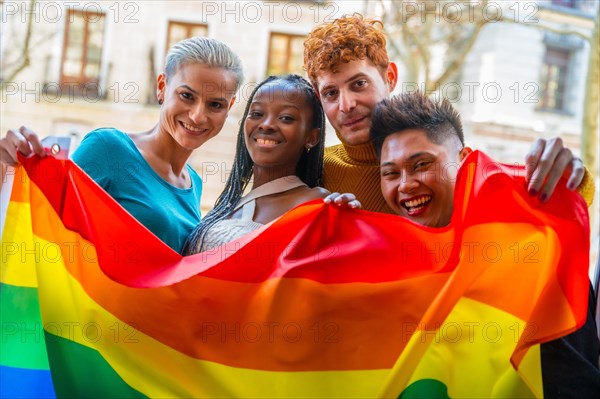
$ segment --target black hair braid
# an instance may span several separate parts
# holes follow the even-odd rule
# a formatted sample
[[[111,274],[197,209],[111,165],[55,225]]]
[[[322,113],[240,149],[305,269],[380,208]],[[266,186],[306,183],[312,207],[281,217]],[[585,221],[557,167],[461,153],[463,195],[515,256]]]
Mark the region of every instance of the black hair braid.
[[[319,100],[311,84],[299,75],[292,74],[282,77],[281,79],[292,83],[298,87],[304,93],[313,113],[313,122],[310,128],[319,128],[318,144],[308,152],[303,152],[297,164],[296,173],[298,177],[310,187],[322,186],[322,177],[325,140],[325,118],[323,109]]]
[[[285,76],[270,76],[258,85],[252,92],[246,106],[239,129],[236,147],[236,153],[232,171],[227,181],[223,191],[218,198],[213,209],[207,214],[189,236],[182,251],[184,255],[197,253],[200,249],[206,234],[213,225],[229,216],[241,198],[252,177],[254,164],[246,147],[244,135],[244,122],[248,115],[251,104],[258,90],[267,83],[278,80],[288,82],[302,90],[312,108],[313,114],[313,123],[311,128],[318,127],[320,131],[318,144],[308,152],[303,151],[296,170],[296,175],[310,187],[320,186],[322,182],[325,128],[325,120],[324,113],[319,100],[309,82],[297,75],[287,75]]]
[[[272,80],[271,76],[254,88],[246,105],[238,133],[235,156],[232,171],[228,178],[224,188],[222,192],[217,199],[214,206],[194,229],[186,241],[182,251],[185,256],[199,252],[206,233],[216,222],[227,217],[232,211],[241,198],[243,193],[253,174],[253,162],[245,145],[244,138],[244,121],[247,117],[252,101],[256,93],[263,85]]]

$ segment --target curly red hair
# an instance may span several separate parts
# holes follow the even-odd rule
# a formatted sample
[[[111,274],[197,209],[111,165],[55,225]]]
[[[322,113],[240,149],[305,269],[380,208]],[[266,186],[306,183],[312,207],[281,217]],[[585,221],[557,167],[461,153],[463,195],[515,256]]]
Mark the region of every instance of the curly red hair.
[[[379,20],[364,18],[359,12],[352,15],[343,17],[317,27],[310,33],[304,43],[304,66],[312,83],[316,85],[316,76],[321,70],[337,72],[340,64],[356,60],[369,59],[377,66],[384,68],[388,66],[389,60],[386,48],[386,40],[383,30],[383,23]]]

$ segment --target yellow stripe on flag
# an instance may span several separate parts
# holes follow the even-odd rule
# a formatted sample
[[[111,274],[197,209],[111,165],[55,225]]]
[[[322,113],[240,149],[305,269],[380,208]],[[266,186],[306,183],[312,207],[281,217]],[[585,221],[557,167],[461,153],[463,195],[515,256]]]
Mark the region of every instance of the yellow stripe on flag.
[[[308,397],[322,397],[328,395],[339,397],[373,397],[380,388],[381,381],[386,379],[390,370],[290,372],[276,372],[236,368],[191,358],[134,329],[105,310],[88,297],[80,285],[66,270],[61,261],[51,264],[39,264],[39,280],[48,284],[42,284],[39,290],[45,329],[50,333],[99,351],[112,368],[132,387],[150,397]],[[41,245],[54,245],[36,237],[34,241]]]
[[[575,323],[572,314],[564,307],[568,305],[555,275],[547,274],[553,270],[548,264],[560,256],[558,236],[550,227],[516,223],[486,223],[465,228],[461,244],[461,262],[424,317],[422,323],[430,323],[412,327],[416,332],[405,347],[381,393],[382,398],[395,396],[418,381],[433,380],[443,383],[449,390],[449,397],[542,397],[540,357],[533,354],[540,349],[528,349],[525,363],[517,361],[520,373],[516,372],[510,362],[518,343],[533,342],[538,325],[531,323],[525,328],[523,320],[537,320],[540,326],[549,322],[548,318],[565,317],[564,323]],[[552,297],[544,299],[558,311],[558,315],[524,312],[523,309],[537,309],[533,306],[522,306],[536,300],[549,288],[553,293]],[[486,358],[476,359],[480,353],[487,354]],[[481,240],[487,234],[494,240]],[[510,275],[510,289],[505,285]],[[430,324],[438,319],[440,326]],[[508,288],[513,295],[505,295]],[[498,335],[489,336],[494,330]]]
[[[526,374],[537,395],[532,392],[509,361],[516,343],[522,334],[532,330],[525,330],[525,323],[514,316],[498,309],[467,298],[462,298],[439,329],[435,331],[418,330],[411,338],[404,354],[413,353],[411,348],[422,345],[429,346],[411,374],[409,370],[407,387],[421,380],[436,380],[442,382],[448,389],[448,396],[452,398],[526,398],[541,397],[542,385],[538,346],[531,350],[527,357],[535,360],[521,365],[521,374]],[[393,392],[388,392],[382,396],[391,396]],[[402,354],[398,362],[403,361]]]
[[[43,256],[43,250],[34,243],[31,218],[31,207],[29,203],[11,201],[8,206],[7,213],[7,220],[18,221],[17,223],[6,223],[2,237],[1,248],[0,282],[14,286],[27,287],[37,287],[36,269],[35,259]]]

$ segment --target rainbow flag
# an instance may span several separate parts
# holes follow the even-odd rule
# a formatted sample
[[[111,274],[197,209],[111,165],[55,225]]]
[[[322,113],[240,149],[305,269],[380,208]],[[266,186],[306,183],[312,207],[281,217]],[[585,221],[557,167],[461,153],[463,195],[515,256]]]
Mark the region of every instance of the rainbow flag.
[[[399,217],[345,209],[315,201],[300,206],[266,227],[213,251],[182,258],[138,223],[74,164],[49,157],[25,159],[15,174],[2,237],[2,336],[0,358],[3,397],[280,397],[543,397],[539,344],[573,332],[585,322],[588,287],[588,224],[586,203],[575,193],[560,190],[543,206],[525,192],[522,169],[496,163],[480,152],[471,154],[461,169],[457,183],[454,218],[447,229],[421,227]]]

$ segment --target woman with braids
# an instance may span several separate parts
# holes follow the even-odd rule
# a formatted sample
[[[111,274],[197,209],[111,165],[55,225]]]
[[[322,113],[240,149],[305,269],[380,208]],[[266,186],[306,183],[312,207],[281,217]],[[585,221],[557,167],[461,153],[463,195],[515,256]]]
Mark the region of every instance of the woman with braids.
[[[202,190],[202,180],[187,162],[192,152],[221,131],[235,98],[235,93],[243,82],[243,73],[240,59],[228,46],[214,39],[203,37],[193,37],[176,43],[168,53],[164,72],[157,77],[157,100],[160,105],[160,116],[155,126],[143,133],[130,134],[114,128],[97,129],[87,134],[73,155],[73,161],[78,165],[134,217],[174,250],[180,252],[187,238],[200,220],[200,198]],[[8,131],[6,137],[0,141],[0,158],[2,162],[11,165],[17,162],[17,149],[24,155],[35,154],[45,157],[45,151],[36,134],[24,126],[17,130]]]
[[[313,199],[324,198],[326,202],[357,208],[361,205],[352,194],[331,194],[321,187],[324,146],[325,123],[322,107],[310,84],[298,75],[271,76],[259,84],[251,95],[245,110],[238,136],[236,154],[232,172],[223,191],[216,202],[215,208],[206,215],[190,236],[184,248],[184,255],[207,251],[236,239],[276,219],[296,206]],[[252,189],[246,196],[242,195],[253,177]]]

